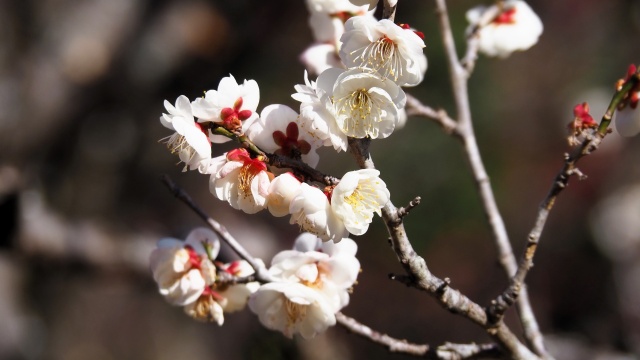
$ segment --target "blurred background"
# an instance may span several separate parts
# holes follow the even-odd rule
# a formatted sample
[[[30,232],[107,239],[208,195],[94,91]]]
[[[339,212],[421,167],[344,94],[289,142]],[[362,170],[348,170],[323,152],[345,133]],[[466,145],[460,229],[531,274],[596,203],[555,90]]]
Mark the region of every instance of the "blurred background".
[[[337,327],[312,340],[291,340],[263,328],[249,310],[226,316],[224,327],[195,322],[160,297],[148,269],[148,256],[158,239],[169,236],[182,238],[201,221],[168,192],[158,179],[166,172],[256,255],[268,261],[277,252],[290,247],[299,230],[284,218],[275,219],[266,213],[246,215],[215,199],[208,191],[208,178],[194,172],[182,173],[177,161],[158,140],[171,134],[158,123],[165,99],[173,103],[180,94],[195,99],[227,76],[258,81],[261,93],[260,110],[272,102],[298,106],[290,97],[294,85],[303,82],[303,67],[297,58],[312,41],[303,0],[208,0],[1,0],[0,5],[0,311],[0,359],[192,359],[374,359],[401,358]],[[480,59],[470,83],[472,109],[480,147],[501,209],[518,255],[555,174],[560,169],[574,104],[589,100],[594,117],[599,119],[613,92],[613,86],[631,63],[640,63],[640,1],[542,0],[530,3],[546,27],[537,46],[504,60]],[[574,178],[552,212],[528,283],[534,309],[552,352],[562,359],[639,359],[640,344],[640,138],[622,138],[614,132],[596,153],[582,160],[579,168],[590,177],[581,183]],[[372,154],[398,207],[421,195],[423,203],[405,219],[412,243],[438,277],[449,277],[453,285],[484,306],[506,285],[473,182],[459,144],[426,119],[410,118],[405,128],[372,145]],[[382,223],[376,220],[366,235],[356,238],[363,271],[345,313],[388,335],[420,343],[489,341],[484,332],[461,318],[444,311],[431,297],[388,280],[387,274],[402,271],[388,244]],[[425,32],[429,67],[423,84],[408,91],[432,107],[443,107],[453,115],[452,98],[432,1],[401,0],[396,19]],[[348,154],[323,150],[319,169],[337,176],[357,167]],[[448,4],[461,53],[466,10],[479,2],[461,0]],[[510,311],[508,321],[518,330],[517,322]]]

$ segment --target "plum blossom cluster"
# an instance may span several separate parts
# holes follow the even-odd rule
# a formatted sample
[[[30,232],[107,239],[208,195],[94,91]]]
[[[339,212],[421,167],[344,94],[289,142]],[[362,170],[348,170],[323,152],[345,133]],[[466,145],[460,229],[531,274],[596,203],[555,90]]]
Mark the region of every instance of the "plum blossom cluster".
[[[255,281],[241,282],[255,272],[245,260],[240,260],[224,263],[215,260],[220,246],[217,236],[207,228],[197,228],[190,233],[185,241],[169,238],[160,240],[157,248],[151,253],[151,270],[160,292],[170,304],[183,307],[186,314],[198,320],[214,322],[221,326],[224,322],[224,313],[231,313],[244,309],[247,304],[267,328],[280,331],[288,337],[299,334],[305,338],[310,338],[336,323],[335,314],[349,303],[349,290],[355,283],[361,266],[355,256],[357,247],[353,240],[346,238],[339,243],[323,242],[313,234],[303,233],[296,240],[293,250],[282,251],[275,256],[268,271],[273,277],[274,281],[262,285]]]
[[[228,285],[219,280],[230,276],[237,277],[244,277],[253,274],[253,268],[244,260],[234,261],[226,264],[215,262],[220,246],[218,238],[212,231],[205,228],[196,228],[187,237],[185,241],[172,238],[166,238],[159,241],[157,247],[151,254],[151,270],[160,292],[170,304],[183,307],[185,312],[194,319],[214,322],[221,326],[224,321],[224,313],[230,313],[243,309],[248,301],[249,295],[255,292],[260,285],[256,282]]]
[[[348,303],[348,290],[354,283],[359,269],[355,242],[346,236],[365,234],[374,217],[389,202],[390,194],[378,171],[371,169],[349,171],[340,178],[326,175],[315,169],[321,160],[317,150],[323,146],[333,147],[338,152],[347,150],[349,139],[380,139],[388,137],[404,122],[406,97],[402,86],[416,86],[423,80],[427,65],[422,34],[406,25],[373,18],[374,1],[306,0],[310,15],[309,22],[316,41],[302,58],[311,73],[319,75],[312,81],[305,72],[304,85],[296,85],[292,98],[300,103],[297,110],[283,104],[269,104],[259,111],[260,89],[255,80],[239,82],[232,76],[223,78],[217,88],[206,91],[203,96],[192,100],[180,95],[174,103],[165,101],[166,112],[160,118],[161,124],[174,132],[162,140],[183,165],[183,171],[194,170],[209,177],[209,188],[214,197],[250,215],[267,209],[275,217],[287,217],[304,232],[291,250],[280,253],[273,260],[269,272],[275,281],[260,285],[254,281],[239,283],[228,280],[250,276],[256,270],[243,261],[226,264],[216,261],[219,244],[216,235],[203,229],[194,230],[184,242],[174,239],[163,239],[151,256],[151,267],[161,293],[171,304],[183,307],[190,316],[223,324],[225,313],[242,309],[247,302],[266,327],[281,331],[289,337],[298,332],[304,337],[311,337],[335,323],[335,313]],[[216,152],[216,144],[235,139],[239,146],[224,153]]]

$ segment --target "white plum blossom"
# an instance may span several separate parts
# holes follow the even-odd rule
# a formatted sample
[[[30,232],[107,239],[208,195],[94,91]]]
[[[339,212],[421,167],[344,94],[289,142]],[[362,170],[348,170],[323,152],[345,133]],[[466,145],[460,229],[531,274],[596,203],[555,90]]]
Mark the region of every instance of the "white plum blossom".
[[[354,235],[363,235],[368,229],[369,225],[372,221],[374,212],[380,216],[380,209],[390,200],[390,194],[385,184],[379,177],[379,171],[372,169],[363,169],[346,173],[334,189],[331,196],[331,207],[334,212],[343,223],[347,230]]]
[[[513,52],[526,50],[536,44],[543,30],[543,25],[540,19],[524,0],[507,0],[500,5],[484,6],[478,6],[469,10],[466,15],[470,25],[467,30],[468,35],[477,30],[479,51],[487,56],[505,58]]]
[[[355,5],[360,6],[367,5],[370,9],[375,8],[378,2],[378,0],[348,0]],[[397,4],[397,0],[389,0],[388,2],[390,6],[394,6]]]
[[[307,72],[305,70],[305,85],[295,85],[294,87],[297,92],[291,96],[296,100],[301,102],[300,109],[300,117],[299,121],[300,127],[312,136],[323,142],[325,146],[333,146],[336,151],[346,151],[348,143],[347,136],[339,127],[337,122],[330,109],[332,103],[329,94],[318,88],[317,83],[313,81],[309,81]]]
[[[260,286],[259,282],[251,282],[244,284],[237,284],[224,287],[217,287],[215,291],[217,294],[223,310],[228,313],[235,312],[244,309],[251,294],[255,293]],[[244,260],[237,260],[223,265],[222,265],[220,269],[236,277],[245,277],[254,274],[254,270],[249,263]],[[256,259],[260,264],[264,265],[261,259]]]
[[[215,267],[210,259],[217,256],[220,246],[218,238],[211,230],[204,228],[196,228],[188,236],[186,241],[170,238],[166,238],[159,241],[157,247],[150,255],[150,267],[160,292],[168,302],[174,305],[183,306],[193,303],[201,296],[207,287],[215,281]]]
[[[246,133],[250,140],[264,151],[291,158],[300,158],[310,166],[315,168],[319,161],[319,156],[315,150],[323,144],[319,140],[307,132],[306,129],[300,129],[298,122],[298,113],[287,106],[278,104],[274,104],[264,108],[259,119],[248,128]]]
[[[303,233],[296,240],[293,250],[282,251],[274,257],[269,272],[277,281],[262,286],[249,300],[249,308],[258,315],[263,325],[270,329],[280,331],[289,338],[298,333],[305,338],[311,338],[335,324],[335,313],[348,304],[349,300],[348,289],[355,283],[360,267],[359,261],[355,258],[357,247],[354,241],[345,237],[338,245],[332,242],[323,243],[315,234]]]
[[[339,53],[340,57],[348,68],[358,67],[369,71],[377,72],[384,78],[389,78],[401,86],[416,86],[423,80],[427,67],[427,59],[423,51],[425,45],[420,33],[409,28],[407,24],[397,25],[390,20],[384,19],[379,21],[371,17],[357,16],[349,19],[345,24],[345,32],[341,38],[343,44]]]
[[[331,240],[338,243],[346,234],[346,230],[341,220],[337,217],[332,208],[326,195],[322,190],[302,182],[297,194],[291,202],[289,212],[291,215],[290,224],[297,223],[302,229],[315,235],[325,241]]]
[[[358,138],[369,137],[373,139],[388,137],[394,130],[398,121],[398,111],[406,105],[406,96],[403,90],[392,81],[386,81],[375,73],[371,73],[358,68],[349,70],[335,69],[326,70],[317,78],[317,87],[327,95],[320,98],[324,102],[332,116],[325,120],[328,122],[335,121],[342,132],[349,137]]]
[[[176,132],[174,134],[164,139],[171,153],[178,154],[180,161],[185,164],[183,171],[197,169],[201,170],[206,163],[211,159],[211,144],[207,135],[200,124],[195,121],[192,112],[191,104],[186,96],[181,96],[177,98],[175,106],[165,100],[164,105],[169,114],[163,114],[160,118],[162,125]]]
[[[268,209],[273,216],[280,217],[288,215],[291,202],[298,193],[301,183],[292,173],[288,172],[276,177],[272,180],[268,192],[267,201]]]
[[[244,309],[250,296],[259,288],[260,284],[257,282],[251,282],[246,284],[241,284],[227,285],[223,283],[217,283],[207,287],[196,301],[185,306],[184,310],[186,314],[197,320],[214,322],[221,326],[224,322],[224,313],[232,313]],[[223,265],[219,265],[219,269],[229,275],[237,277],[244,277],[254,273],[253,269],[245,260],[239,260]],[[224,278],[219,272],[217,278]],[[261,264],[261,260],[257,259]]]
[[[268,172],[266,164],[260,158],[251,158],[247,150],[241,148],[230,151],[224,155],[211,161],[208,171],[212,174],[210,180],[210,190],[219,200],[226,201],[235,209],[239,209],[249,214],[252,214],[264,209],[267,205],[267,198],[272,174]]]
[[[294,334],[299,334],[306,339],[312,338],[317,334],[323,332],[330,326],[336,324],[335,313],[331,305],[322,294],[300,283],[286,282],[274,282],[262,285],[251,297],[249,301],[249,308],[258,316],[260,321],[265,327],[282,332],[285,336],[292,338]]]
[[[238,84],[233,76],[225,77],[220,81],[217,90],[210,90],[205,92],[205,96],[197,99],[192,103],[193,113],[199,120],[199,122],[213,122],[222,126],[228,130],[234,132],[244,132],[258,116],[256,112],[260,97],[258,83],[253,80],[245,80],[242,84]],[[221,143],[230,140],[222,135],[210,135],[211,141],[215,143]]]
[[[329,242],[322,242],[315,234],[303,233],[296,239],[293,250],[282,251],[273,258],[269,272],[277,279],[284,281],[301,283],[320,292],[334,308],[335,313],[347,305],[349,301],[349,289],[355,284],[360,268],[360,264],[356,257],[357,246],[353,240],[344,237],[339,243]]]
[[[333,14],[348,13],[357,14],[365,11],[368,9],[360,5],[356,5],[348,0],[306,0],[307,9],[311,12],[316,12],[328,14]]]

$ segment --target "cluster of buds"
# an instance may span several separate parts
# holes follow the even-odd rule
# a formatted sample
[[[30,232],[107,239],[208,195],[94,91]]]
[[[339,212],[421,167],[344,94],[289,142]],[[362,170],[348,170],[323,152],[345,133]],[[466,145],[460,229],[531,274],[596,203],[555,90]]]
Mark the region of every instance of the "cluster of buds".
[[[640,96],[640,81],[636,80],[631,89],[623,95],[624,97],[619,104],[615,122],[617,131],[623,136],[631,137],[640,133],[640,113],[636,109]],[[618,91],[622,90],[623,86],[634,77],[638,77],[638,68],[633,64],[631,64],[624,79],[620,79],[616,84],[616,90]]]

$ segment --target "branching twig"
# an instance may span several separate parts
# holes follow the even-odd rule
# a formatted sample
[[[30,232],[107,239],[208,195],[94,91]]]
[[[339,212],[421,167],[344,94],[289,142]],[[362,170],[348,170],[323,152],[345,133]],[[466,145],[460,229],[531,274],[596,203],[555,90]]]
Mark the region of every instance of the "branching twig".
[[[518,297],[528,272],[533,266],[533,259],[539,243],[540,238],[549,214],[553,207],[558,196],[568,185],[572,175],[576,175],[581,180],[586,177],[577,167],[577,161],[595,151],[606,134],[614,112],[627,93],[640,82],[640,75],[636,72],[613,97],[606,112],[602,117],[599,128],[585,135],[583,140],[579,147],[574,150],[572,154],[565,154],[563,167],[556,176],[547,195],[540,206],[534,226],[528,236],[525,250],[522,254],[516,274],[514,275],[508,288],[494,300],[489,310],[490,318],[494,321],[502,317],[507,309],[511,306]]]
[[[310,180],[322,183],[326,185],[336,185],[339,183],[339,179],[325,174],[311,167],[302,161],[279,155],[266,153],[270,165],[281,168],[290,168],[296,172],[305,176]]]
[[[457,290],[449,286],[447,282],[434,275],[430,272],[424,259],[415,252],[406,234],[402,220],[398,215],[398,209],[390,201],[382,208],[382,217],[386,225],[391,238],[392,247],[401,264],[407,273],[415,281],[406,284],[424,291],[436,298],[441,306],[455,314],[459,314],[486,329],[487,333],[502,347],[509,356],[515,359],[537,359],[534,355],[522,344],[503,322],[494,325],[489,323],[486,312],[481,306],[474,302]],[[375,165],[369,155],[368,148],[370,140],[366,139],[359,140],[349,139],[350,150],[357,162],[362,168],[375,169]]]
[[[410,211],[418,205],[419,205],[421,201],[421,197],[418,196],[411,201],[409,203],[406,207],[402,207],[398,208],[398,217],[401,219],[409,214]]]
[[[473,129],[467,90],[467,71],[459,62],[447,11],[445,0],[436,0],[437,11],[450,70],[451,79],[457,111],[459,131],[462,135],[464,146],[482,201],[483,208],[491,227],[498,250],[500,263],[509,277],[513,276],[517,269],[517,263],[506,230],[504,223],[497,206],[490,183],[479,152]],[[520,288],[520,295],[518,299],[518,305],[519,316],[522,322],[526,339],[538,355],[545,357],[550,357],[545,349],[540,330],[533,312],[525,285]]]
[[[214,230],[220,237],[224,241],[243,259],[251,265],[255,272],[255,278],[261,282],[270,282],[274,280],[268,272],[265,266],[259,262],[228,232],[224,226],[207,215],[191,198],[183,189],[178,186],[170,179],[168,175],[163,175],[162,181],[176,198],[180,200],[190,208]]]
[[[337,322],[351,332],[366,338],[385,347],[391,352],[398,352],[431,359],[448,360],[487,358],[500,358],[503,354],[495,344],[459,344],[447,343],[436,348],[431,347],[425,344],[415,344],[380,333],[357,321],[339,312],[336,315]]]

